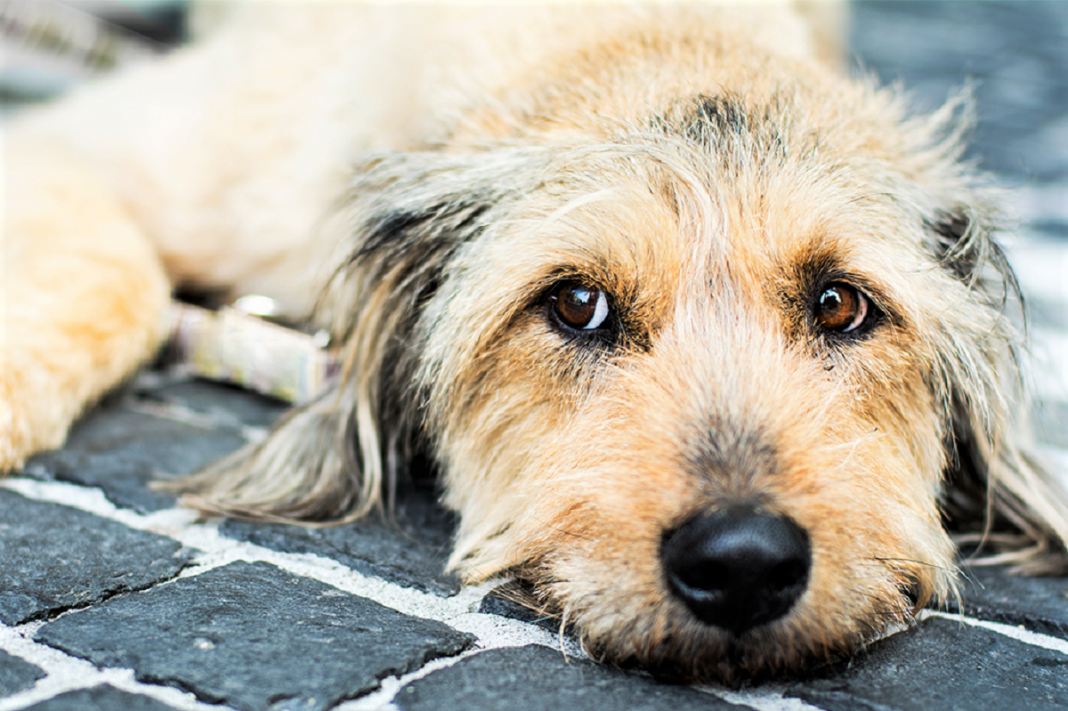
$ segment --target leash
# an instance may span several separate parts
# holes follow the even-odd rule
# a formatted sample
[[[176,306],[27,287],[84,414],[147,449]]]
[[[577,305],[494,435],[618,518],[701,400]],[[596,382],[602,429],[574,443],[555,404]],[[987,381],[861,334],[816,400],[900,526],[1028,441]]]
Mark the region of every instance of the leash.
[[[336,354],[331,351],[329,334],[322,330],[312,331],[270,320],[274,302],[267,297],[250,294],[230,304],[194,303],[173,299],[170,316],[170,336],[165,354],[167,364],[199,377],[233,384],[292,403],[308,402],[323,391],[339,370]]]

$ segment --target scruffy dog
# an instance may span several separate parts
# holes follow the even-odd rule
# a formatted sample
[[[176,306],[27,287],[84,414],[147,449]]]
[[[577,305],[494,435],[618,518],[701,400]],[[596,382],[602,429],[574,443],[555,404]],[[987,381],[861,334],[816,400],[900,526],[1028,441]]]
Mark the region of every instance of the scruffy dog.
[[[574,624],[593,657],[683,679],[733,679],[788,670],[856,647],[953,588],[955,548],[943,524],[1008,521],[1035,543],[1014,560],[1048,569],[1068,537],[1068,497],[1029,453],[1014,332],[1002,313],[1014,300],[1014,278],[991,237],[996,213],[990,193],[960,158],[968,102],[954,101],[932,116],[909,116],[897,92],[843,77],[805,15],[782,3],[761,6],[459,8],[314,4],[245,7],[203,41],[144,71],[120,77],[18,120],[8,134],[0,469],[16,470],[32,452],[60,445],[78,413],[150,357],[162,339],[171,286],[272,295],[293,315],[329,327],[342,352],[343,374],[327,393],[290,411],[269,436],[186,482],[186,502],[210,512],[272,520],[352,521],[381,505],[414,456],[427,456],[440,469],[445,503],[462,517],[450,565],[470,582],[509,572],[525,582],[533,601]]]

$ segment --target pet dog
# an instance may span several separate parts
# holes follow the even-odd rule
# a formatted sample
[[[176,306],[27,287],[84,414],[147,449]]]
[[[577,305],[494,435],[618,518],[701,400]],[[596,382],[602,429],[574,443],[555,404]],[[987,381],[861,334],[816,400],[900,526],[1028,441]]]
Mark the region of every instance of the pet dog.
[[[856,647],[954,589],[954,545],[944,525],[1008,520],[1036,543],[1013,559],[1037,568],[1057,564],[1068,533],[1068,496],[1035,461],[1027,437],[1014,331],[1003,313],[1016,292],[1012,273],[993,239],[998,213],[985,182],[959,161],[969,107],[959,99],[929,117],[910,115],[899,93],[842,76],[811,19],[827,8],[778,3],[726,7],[593,5],[487,9],[329,4],[246,6],[199,43],[147,69],[105,83],[17,120],[8,133],[0,469],[14,470],[33,452],[59,445],[77,414],[149,358],[162,339],[171,287],[272,295],[294,316],[331,329],[344,370],[326,393],[289,411],[268,437],[184,482],[187,503],[208,512],[271,520],[349,521],[380,507],[415,456],[427,456],[439,468],[445,504],[461,514],[451,566],[470,582],[507,572],[523,580],[534,604],[562,613],[596,658],[678,679],[734,679],[789,670]]]

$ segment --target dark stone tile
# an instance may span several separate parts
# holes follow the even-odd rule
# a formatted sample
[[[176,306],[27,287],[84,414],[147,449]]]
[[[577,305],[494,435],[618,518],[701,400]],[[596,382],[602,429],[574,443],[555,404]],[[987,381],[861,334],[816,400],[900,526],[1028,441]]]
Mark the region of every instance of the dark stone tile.
[[[445,596],[455,594],[462,587],[456,578],[443,572],[449,555],[455,522],[453,517],[438,504],[432,491],[423,489],[408,492],[398,500],[392,522],[378,515],[356,523],[330,527],[312,528],[288,525],[225,521],[219,531],[225,536],[284,552],[316,554],[333,559],[363,574],[380,577],[398,584]]]
[[[411,617],[316,581],[292,575],[266,563],[234,563],[198,576],[180,579],[144,592],[113,599],[46,624],[38,632],[36,639],[104,667],[131,667],[140,681],[178,686],[208,703],[224,703],[242,709],[323,709],[376,688],[383,677],[406,673],[435,658],[456,654],[471,645],[471,638],[438,622]]]
[[[985,620],[1013,625],[1020,625],[1032,631],[1068,639],[1068,577],[1055,578],[1012,575],[1002,568],[973,567],[965,570],[962,586],[963,612],[969,616]]]
[[[467,711],[515,711],[557,711],[561,709],[596,709],[600,711],[674,711],[678,709],[743,709],[719,698],[684,686],[661,684],[647,677],[599,666],[585,660],[565,659],[561,651],[533,645],[519,648],[489,650],[467,658],[447,668],[434,672],[403,687],[392,702],[403,711],[437,711],[441,709],[463,709]]]
[[[851,661],[827,667],[814,677],[789,689],[787,694],[828,711],[931,711],[1003,711],[1007,709],[1026,709],[1030,711],[1050,711],[1068,709],[1068,656],[1022,643],[998,634],[942,618],[929,618],[913,628],[876,643]]]
[[[189,473],[245,444],[246,440],[238,429],[218,426],[207,419],[202,423],[181,422],[139,411],[129,398],[121,398],[93,410],[75,426],[64,449],[39,455],[26,464],[25,475],[40,479],[64,481],[86,486],[100,487],[113,504],[144,513],[175,506],[175,496],[149,489],[148,483],[157,479]]]
[[[100,686],[63,693],[27,708],[26,711],[174,711],[173,707],[146,696],[125,692],[109,685]]]
[[[264,428],[271,426],[290,406],[285,402],[234,386],[200,379],[192,379],[168,382],[152,387],[139,387],[135,395],[141,399],[166,405],[184,407],[211,418],[221,424],[232,427],[245,426]]]
[[[47,617],[59,611],[100,601],[117,593],[141,589],[173,577],[188,563],[191,553],[174,540],[134,529],[69,507],[30,500],[10,491],[0,490],[0,611],[0,622],[10,625]]]
[[[17,692],[33,687],[37,680],[44,677],[45,673],[38,667],[17,657],[12,656],[0,650],[0,696],[8,696]]]

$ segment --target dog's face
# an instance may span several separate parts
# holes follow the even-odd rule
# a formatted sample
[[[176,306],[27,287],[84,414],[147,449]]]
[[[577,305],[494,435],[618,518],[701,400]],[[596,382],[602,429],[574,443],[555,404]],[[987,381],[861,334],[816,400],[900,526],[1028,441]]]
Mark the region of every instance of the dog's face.
[[[447,502],[463,515],[454,564],[472,580],[510,569],[525,579],[541,602],[577,626],[593,654],[616,663],[637,662],[662,674],[694,679],[780,670],[835,651],[847,651],[951,586],[953,548],[940,520],[938,497],[950,436],[946,405],[946,333],[994,328],[994,320],[930,248],[932,226],[916,206],[884,191],[889,181],[907,182],[896,166],[852,168],[847,157],[813,160],[816,138],[776,135],[743,105],[730,108],[735,124],[715,123],[724,103],[704,100],[686,120],[707,122],[699,140],[680,139],[667,128],[636,141],[559,151],[537,185],[450,254],[419,321],[420,381],[427,409],[425,421],[447,478]]]
[[[853,648],[953,586],[953,549],[938,510],[943,476],[961,448],[989,463],[1006,415],[1003,381],[1012,355],[999,303],[1007,276],[989,239],[982,197],[957,163],[959,144],[951,114],[907,122],[894,95],[854,84],[829,97],[805,92],[682,96],[616,124],[541,135],[524,134],[443,151],[384,155],[363,163],[353,184],[347,229],[328,303],[338,335],[347,340],[346,379],[326,400],[297,411],[213,493],[215,511],[271,510],[285,516],[333,516],[365,510],[415,438],[442,467],[446,503],[462,515],[452,566],[471,581],[510,571],[525,581],[537,605],[561,612],[596,657],[683,679],[724,679],[780,671]]]

